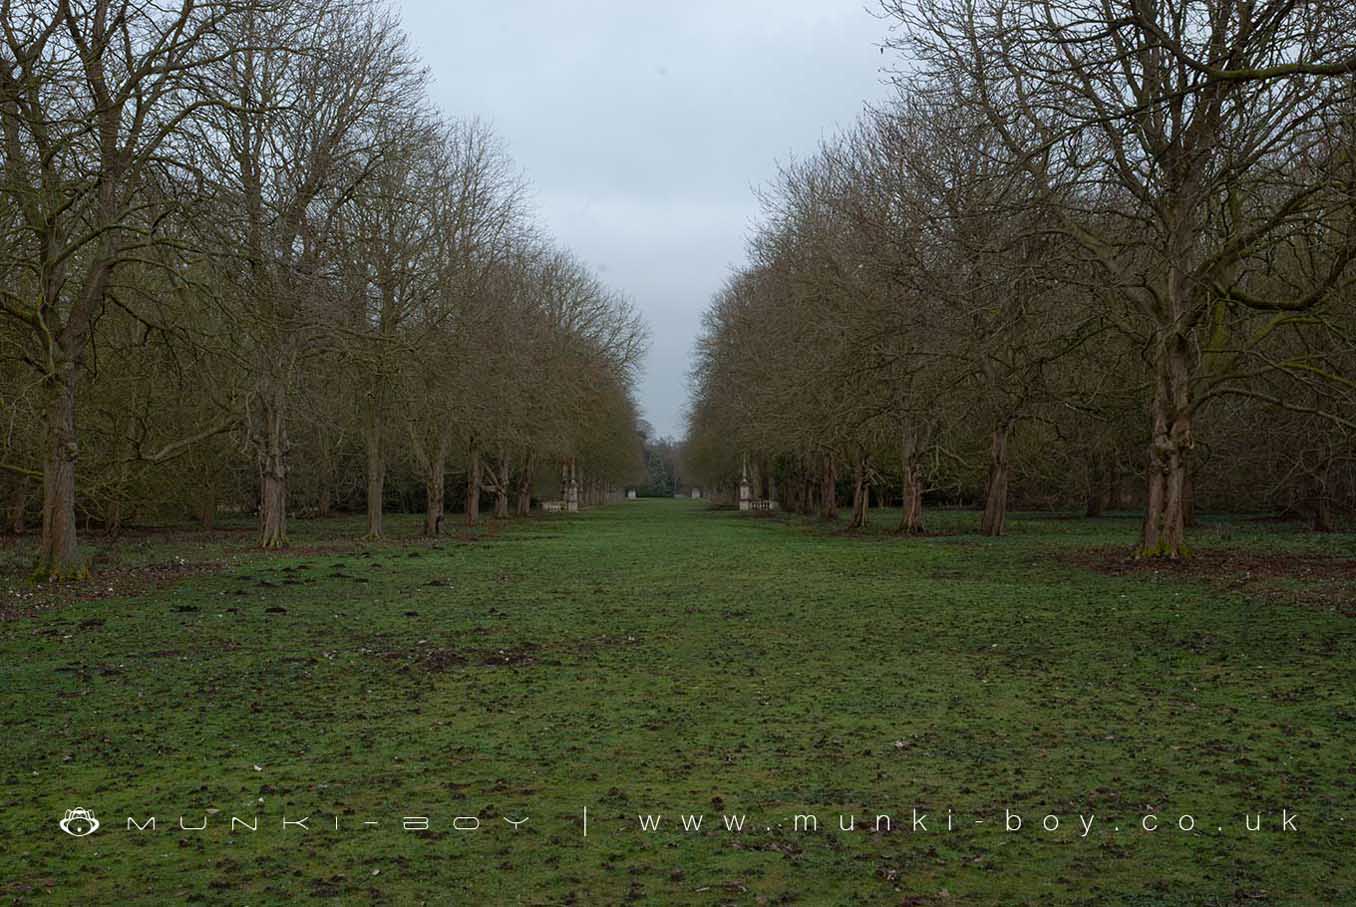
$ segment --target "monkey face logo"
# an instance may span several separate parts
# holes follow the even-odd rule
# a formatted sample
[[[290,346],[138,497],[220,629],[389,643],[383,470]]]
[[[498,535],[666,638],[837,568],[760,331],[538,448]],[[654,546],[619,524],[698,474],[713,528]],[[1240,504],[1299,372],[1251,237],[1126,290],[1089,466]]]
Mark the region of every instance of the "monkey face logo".
[[[64,818],[59,821],[59,828],[69,835],[77,837],[87,836],[97,830],[100,824],[90,810],[82,807],[66,810]]]

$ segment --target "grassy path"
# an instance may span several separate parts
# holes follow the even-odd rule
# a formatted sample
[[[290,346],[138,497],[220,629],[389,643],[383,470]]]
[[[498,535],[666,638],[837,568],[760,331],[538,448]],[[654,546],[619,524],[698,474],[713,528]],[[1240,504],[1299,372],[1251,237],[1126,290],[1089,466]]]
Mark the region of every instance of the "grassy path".
[[[1066,551],[1126,540],[1127,524],[1015,519],[1010,537],[844,538],[807,526],[707,510],[690,502],[639,501],[579,516],[517,523],[477,542],[405,543],[247,559],[144,596],[87,602],[0,624],[0,679],[5,741],[0,756],[0,895],[5,901],[269,904],[330,897],[342,903],[705,904],[1337,904],[1354,902],[1356,630],[1339,611],[1262,601],[1179,580],[1104,575],[1067,563]],[[55,820],[74,806],[91,807],[104,826],[82,840],[60,834]],[[127,831],[126,818],[153,815],[156,831]],[[797,831],[794,815],[816,815],[818,832]],[[428,817],[428,831],[402,830],[402,817]],[[682,831],[680,815],[704,815],[700,831]],[[640,831],[638,815],[661,815],[657,832]],[[1280,831],[1282,809],[1299,815],[1294,833]],[[1022,831],[1004,831],[1006,809],[1022,816]],[[745,816],[743,832],[726,832],[722,817]],[[1262,831],[1246,832],[1243,817],[1260,813]],[[875,832],[877,814],[893,817],[890,833]],[[231,815],[260,825],[230,829]],[[310,815],[306,829],[280,823]]]

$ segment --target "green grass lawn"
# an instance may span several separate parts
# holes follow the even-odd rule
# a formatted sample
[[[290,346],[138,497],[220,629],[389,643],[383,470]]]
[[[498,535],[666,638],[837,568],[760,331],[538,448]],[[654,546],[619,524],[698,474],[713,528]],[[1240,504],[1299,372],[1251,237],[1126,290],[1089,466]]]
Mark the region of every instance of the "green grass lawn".
[[[99,555],[113,593],[61,602],[22,587],[24,549],[8,549],[0,592],[41,606],[1,622],[0,895],[4,902],[280,904],[320,897],[347,904],[978,904],[1183,905],[1356,903],[1356,627],[1341,558],[1356,555],[1352,534],[1323,537],[1242,520],[1207,522],[1193,541],[1203,556],[1317,564],[1295,575],[1192,571],[1126,566],[1135,522],[1017,516],[1004,540],[965,534],[975,514],[934,515],[935,536],[906,540],[877,527],[858,537],[797,519],[752,517],[684,501],[637,501],[583,514],[508,522],[472,539],[416,540],[414,518],[392,518],[395,542],[362,545],[357,520],[299,524],[287,555],[249,554],[246,532],[133,538]],[[83,805],[104,824],[83,839],[61,834],[56,820]],[[158,562],[172,569],[124,595],[125,577]],[[156,831],[127,831],[126,818],[155,815]],[[428,831],[402,831],[404,816],[428,816]],[[796,830],[795,814],[816,814],[819,831]],[[680,815],[705,815],[700,831],[683,831]],[[721,816],[745,816],[744,831],[726,832]],[[639,830],[640,815],[662,815],[658,831]],[[1022,831],[1004,831],[1007,809],[1023,817]],[[230,816],[259,821],[259,831],[229,827]],[[1298,815],[1294,833],[1280,830],[1282,809]],[[454,819],[475,816],[480,830],[455,830]],[[1262,830],[1247,832],[1244,816],[1262,813]],[[874,829],[880,813],[895,821],[888,834]],[[309,814],[308,830],[281,825]]]

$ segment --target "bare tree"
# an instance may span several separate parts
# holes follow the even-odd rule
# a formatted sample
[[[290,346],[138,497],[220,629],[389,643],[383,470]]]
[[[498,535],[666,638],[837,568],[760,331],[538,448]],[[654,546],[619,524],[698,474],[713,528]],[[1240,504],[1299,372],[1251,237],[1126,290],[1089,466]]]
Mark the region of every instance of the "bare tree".
[[[19,215],[7,251],[12,279],[0,288],[0,311],[29,329],[28,361],[43,379],[46,451],[43,463],[43,533],[36,574],[51,579],[83,574],[85,569],[77,551],[75,515],[77,457],[76,398],[88,345],[115,273],[131,260],[155,260],[148,252],[159,240],[166,199],[154,191],[150,174],[177,166],[175,158],[161,153],[181,127],[213,101],[195,92],[195,76],[205,66],[227,59],[233,52],[212,40],[224,19],[249,5],[243,2],[210,2],[163,5],[119,0],[92,0],[86,3],[6,0],[0,7],[4,47],[0,60],[0,124],[4,145],[3,192],[8,210]]]
[[[920,92],[940,88],[988,118],[1014,165],[1021,167],[1048,200],[1066,235],[1079,243],[1145,336],[1153,374],[1146,514],[1139,550],[1145,556],[1178,557],[1185,553],[1186,485],[1196,403],[1192,393],[1207,357],[1200,354],[1217,314],[1241,307],[1279,313],[1313,311],[1329,303],[1344,285],[1356,246],[1356,234],[1325,222],[1334,209],[1350,211],[1352,194],[1328,176],[1330,117],[1352,91],[1348,74],[1356,70],[1355,12],[1349,3],[1246,2],[1047,0],[1041,2],[930,0],[915,5],[886,0],[884,10],[906,27],[894,44],[921,62],[921,77],[900,79]],[[1294,265],[1285,281],[1275,271],[1280,258]]]
[[[240,350],[255,383],[247,405],[246,436],[259,476],[259,544],[268,548],[287,544],[290,401],[305,359],[325,349],[337,310],[336,232],[344,209],[358,186],[371,176],[389,149],[382,143],[381,118],[417,93],[420,76],[395,21],[367,1],[289,0],[261,12],[248,9],[229,18],[229,39],[242,49],[212,71],[211,86],[224,100],[203,141],[213,177],[235,205],[239,217],[222,226],[245,238],[242,265],[234,274],[233,304],[245,343]]]

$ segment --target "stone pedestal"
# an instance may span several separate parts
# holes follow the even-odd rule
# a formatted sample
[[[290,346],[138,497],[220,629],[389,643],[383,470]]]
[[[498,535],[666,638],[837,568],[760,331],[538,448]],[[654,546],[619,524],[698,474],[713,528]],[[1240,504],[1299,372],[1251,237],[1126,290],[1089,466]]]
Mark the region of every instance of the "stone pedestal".
[[[752,505],[752,497],[751,486],[748,473],[748,467],[747,458],[745,458],[741,470],[741,474],[738,489],[738,506],[740,511],[747,511],[751,509]]]

